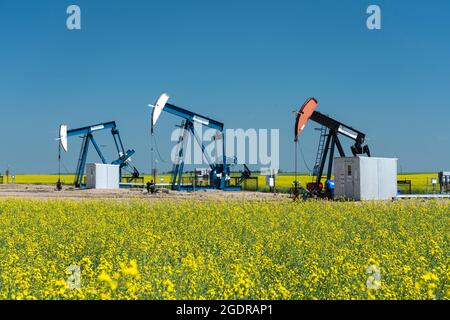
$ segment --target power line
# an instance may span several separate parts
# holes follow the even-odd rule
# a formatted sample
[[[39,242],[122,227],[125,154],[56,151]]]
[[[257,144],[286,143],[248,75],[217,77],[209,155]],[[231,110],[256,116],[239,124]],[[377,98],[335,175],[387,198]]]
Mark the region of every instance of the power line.
[[[310,173],[314,172],[312,171],[314,170],[311,170],[307,163],[303,152],[301,147],[300,146],[300,151],[302,158],[303,161],[306,168],[309,172]]]
[[[155,137],[152,134],[152,136],[154,143],[157,154],[161,162],[166,163],[166,164],[170,162],[167,161],[162,157],[158,147],[158,145]]]

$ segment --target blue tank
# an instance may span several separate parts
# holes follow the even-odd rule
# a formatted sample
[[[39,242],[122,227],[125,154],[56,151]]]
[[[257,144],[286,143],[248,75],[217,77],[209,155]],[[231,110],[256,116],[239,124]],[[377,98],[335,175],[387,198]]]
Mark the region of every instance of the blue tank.
[[[328,180],[327,179],[326,184],[327,189],[332,190],[334,190],[335,186],[335,181],[333,180]]]
[[[330,194],[331,198],[334,198],[335,185],[335,181],[333,180],[327,180],[325,186],[326,184],[326,190],[328,190]]]

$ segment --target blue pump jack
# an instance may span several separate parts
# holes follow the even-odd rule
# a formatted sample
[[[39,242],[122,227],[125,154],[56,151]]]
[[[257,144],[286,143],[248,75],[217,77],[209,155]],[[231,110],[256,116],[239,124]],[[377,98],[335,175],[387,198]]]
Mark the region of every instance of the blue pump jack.
[[[220,122],[185,109],[166,102],[170,97],[166,94],[162,94],[154,105],[149,105],[153,108],[152,121],[152,136],[154,133],[154,127],[160,115],[163,111],[183,119],[180,128],[184,129],[179,139],[179,149],[177,153],[177,159],[173,165],[172,190],[180,191],[186,188],[182,185],[182,179],[185,161],[184,160],[188,134],[192,134],[196,141],[200,147],[205,158],[209,164],[211,170],[210,175],[210,188],[222,190],[242,190],[241,186],[230,186],[230,180],[231,166],[236,163],[227,163],[227,159],[225,149],[225,145],[224,124]],[[198,135],[194,128],[195,122],[203,126],[217,130],[223,140],[222,149],[222,163],[214,163],[206,151],[206,148],[201,139]],[[251,174],[247,167],[244,164],[245,171],[238,183],[242,183],[244,179],[249,178]]]
[[[87,158],[88,156],[89,146],[91,143],[100,158],[102,163],[106,164],[107,162],[98,145],[94,138],[94,133],[100,131],[110,129],[114,140],[115,146],[119,156],[117,159],[110,163],[114,165],[119,165],[120,169],[120,178],[122,178],[122,171],[126,171],[130,173],[133,178],[138,178],[140,174],[138,170],[129,163],[131,157],[136,153],[133,149],[125,151],[120,134],[115,121],[111,121],[81,128],[68,130],[61,134],[60,141],[66,151],[67,145],[67,138],[74,136],[82,136],[82,143],[80,155],[78,161],[74,183],[75,187],[80,188],[84,188],[83,180]]]

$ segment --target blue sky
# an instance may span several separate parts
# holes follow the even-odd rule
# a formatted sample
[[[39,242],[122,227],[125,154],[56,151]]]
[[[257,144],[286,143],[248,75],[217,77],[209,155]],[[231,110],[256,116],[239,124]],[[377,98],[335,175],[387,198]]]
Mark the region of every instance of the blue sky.
[[[361,1],[357,0],[329,1],[136,1],[75,0],[71,1],[0,1],[0,151],[0,173],[8,166],[15,172],[44,173],[57,171],[57,129],[60,122],[75,127],[116,119],[127,147],[136,149],[135,164],[140,170],[148,172],[150,168],[149,110],[145,106],[166,90],[172,97],[172,102],[224,122],[227,128],[280,128],[281,169],[292,170],[294,161],[293,128],[294,117],[291,111],[298,108],[307,97],[314,96],[319,100],[319,110],[366,133],[373,154],[377,156],[398,157],[402,171],[436,171],[450,168],[450,134],[448,129],[450,118],[450,18],[450,1]],[[157,138],[161,153],[169,159],[171,130],[179,120],[165,113],[161,119]],[[311,124],[299,143],[310,167],[314,159],[318,137]],[[80,5],[82,12],[82,31],[69,31],[66,27],[66,7],[71,4]],[[371,4],[381,5],[382,13],[382,31],[371,31],[366,28],[366,8]],[[64,164],[70,172],[74,170],[80,142],[72,139],[69,153],[64,156]],[[99,139],[109,159],[113,161],[113,143],[108,134]]]

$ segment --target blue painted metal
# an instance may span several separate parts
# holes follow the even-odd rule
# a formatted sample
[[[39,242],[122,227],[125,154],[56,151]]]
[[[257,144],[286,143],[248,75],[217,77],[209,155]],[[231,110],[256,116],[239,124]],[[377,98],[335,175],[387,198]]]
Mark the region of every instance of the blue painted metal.
[[[179,148],[177,156],[176,162],[173,167],[172,189],[175,190],[181,191],[182,185],[182,175],[184,167],[184,148],[186,147],[187,139],[187,133],[190,127],[190,122],[187,120],[182,123],[180,127],[182,130],[178,143],[179,143]]]
[[[115,160],[110,164],[117,165],[121,165],[125,162],[135,154],[135,151],[133,150],[128,150],[121,156],[116,160]]]
[[[102,153],[101,152],[101,151],[97,143],[92,135],[92,134],[88,137],[90,137],[90,140],[98,154],[103,164],[106,164],[106,160]]]
[[[230,174],[230,167],[227,163],[225,147],[224,124],[208,117],[203,116],[172,104],[168,103],[164,107],[163,111],[176,116],[183,118],[184,122],[181,127],[184,130],[180,136],[177,163],[174,163],[172,181],[172,189],[180,191],[183,189],[182,183],[182,179],[184,167],[184,151],[187,141],[186,136],[186,132],[190,132],[201,148],[202,152],[210,166],[211,171],[210,181],[214,189],[231,190],[227,178]],[[224,140],[222,153],[223,157],[221,165],[213,162],[205,151],[206,149],[200,138],[195,131],[194,127],[194,123],[198,123],[209,128],[215,129],[221,133]],[[236,188],[232,188],[234,191]]]
[[[80,187],[82,186],[83,174],[85,167],[89,148],[90,138],[90,134],[86,134],[83,138],[80,155],[79,158],[77,166],[77,170],[76,170],[74,183],[75,187]]]
[[[111,129],[116,128],[116,124],[113,120],[112,122],[108,122],[95,125],[76,129],[68,130],[67,135],[69,136],[67,137],[74,136],[83,135],[91,133],[102,130]]]
[[[80,128],[68,130],[67,135],[69,137],[82,135],[83,141],[75,175],[74,185],[77,187],[83,187],[83,178],[89,149],[89,145],[91,142],[103,164],[106,164],[107,162],[93,136],[94,133],[100,131],[110,129],[113,136],[116,148],[119,155],[119,158],[115,160],[110,164],[120,165],[120,179],[122,176],[122,169],[127,167],[131,168],[133,176],[139,176],[137,169],[129,165],[128,161],[131,156],[135,154],[135,150],[129,150],[125,151],[116,123],[113,121]]]
[[[192,122],[196,122],[201,123],[205,125],[210,128],[215,129],[221,132],[223,132],[224,128],[224,124],[220,122],[204,116],[198,114],[182,108],[176,106],[169,103],[167,103],[164,109],[165,112],[169,113],[174,115],[185,119]]]

